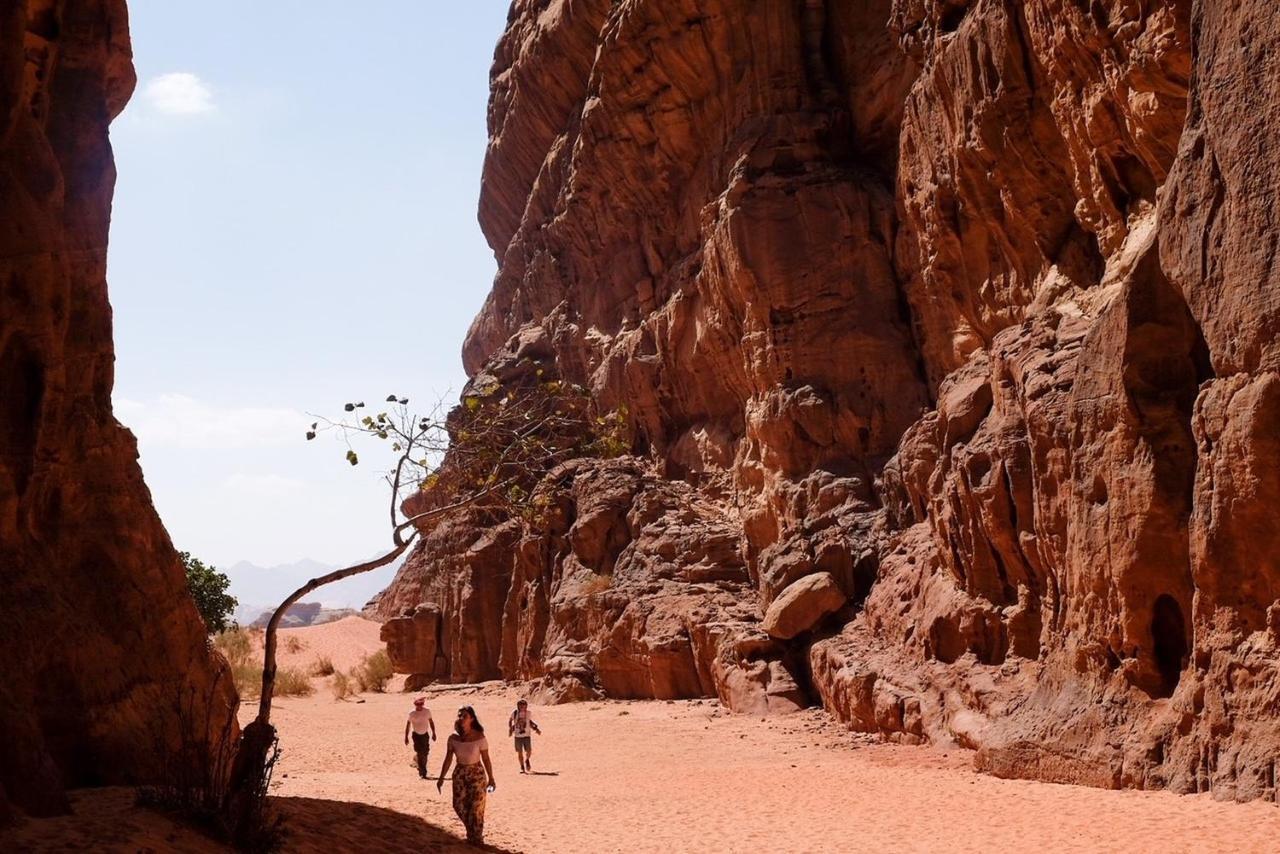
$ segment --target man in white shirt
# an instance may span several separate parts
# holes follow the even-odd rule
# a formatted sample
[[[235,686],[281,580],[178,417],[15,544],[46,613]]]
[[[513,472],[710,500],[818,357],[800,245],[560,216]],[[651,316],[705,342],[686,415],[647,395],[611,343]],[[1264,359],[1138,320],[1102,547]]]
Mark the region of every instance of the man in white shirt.
[[[411,734],[420,778],[427,779],[427,762],[430,745],[430,741],[436,739],[435,727],[430,710],[425,707],[425,699],[420,697],[414,700],[413,704],[414,708],[409,714],[405,729],[404,741],[407,746],[410,742]]]
[[[509,736],[514,736],[515,746],[522,773],[531,772],[532,733],[542,734],[537,724],[532,720],[527,701],[523,698],[518,701],[516,709],[512,713],[509,719]]]

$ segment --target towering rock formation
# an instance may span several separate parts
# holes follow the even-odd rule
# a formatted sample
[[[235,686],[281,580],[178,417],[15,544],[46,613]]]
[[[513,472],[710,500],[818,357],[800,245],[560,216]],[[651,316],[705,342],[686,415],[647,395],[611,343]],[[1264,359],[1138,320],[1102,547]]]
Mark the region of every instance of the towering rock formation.
[[[112,416],[113,353],[105,277],[108,224],[115,175],[106,127],[130,96],[135,83],[123,0],[0,0],[0,657],[0,815],[8,801],[36,814],[65,807],[65,787],[153,779],[182,738],[189,746],[234,735],[235,695],[211,653],[172,545],[153,509],[138,466],[135,440]]]
[[[625,406],[634,439],[629,459],[575,461],[544,480],[537,512],[504,519],[462,512],[433,526],[378,606],[401,661],[430,647],[433,675],[446,678],[538,678],[557,697],[719,695],[737,708],[786,709],[815,696],[856,729],[974,746],[989,771],[1067,781],[1273,797],[1280,738],[1280,533],[1272,514],[1280,495],[1280,282],[1276,282],[1280,23],[1262,0],[1093,0],[515,0],[495,61],[481,222],[501,269],[464,348],[467,371],[488,385],[537,369],[586,385],[601,412]]]

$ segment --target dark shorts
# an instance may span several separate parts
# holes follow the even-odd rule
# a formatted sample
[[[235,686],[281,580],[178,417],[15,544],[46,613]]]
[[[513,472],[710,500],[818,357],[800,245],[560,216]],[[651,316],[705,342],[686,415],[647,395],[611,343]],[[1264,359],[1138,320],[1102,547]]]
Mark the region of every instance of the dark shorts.
[[[519,736],[514,738],[516,750],[520,751],[531,752],[532,744],[531,736]]]
[[[411,733],[413,746],[416,753],[425,754],[429,753],[430,747],[430,739],[429,734],[425,733],[420,734],[416,733]]]

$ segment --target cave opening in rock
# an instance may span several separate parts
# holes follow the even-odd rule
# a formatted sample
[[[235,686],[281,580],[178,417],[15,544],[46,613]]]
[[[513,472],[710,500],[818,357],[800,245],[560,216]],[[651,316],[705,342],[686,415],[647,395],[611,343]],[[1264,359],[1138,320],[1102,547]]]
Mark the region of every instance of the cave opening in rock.
[[[1160,677],[1160,685],[1156,697],[1170,697],[1179,683],[1181,672],[1188,656],[1189,650],[1185,621],[1182,608],[1174,598],[1167,594],[1161,594],[1154,603],[1151,628],[1155,661]]]

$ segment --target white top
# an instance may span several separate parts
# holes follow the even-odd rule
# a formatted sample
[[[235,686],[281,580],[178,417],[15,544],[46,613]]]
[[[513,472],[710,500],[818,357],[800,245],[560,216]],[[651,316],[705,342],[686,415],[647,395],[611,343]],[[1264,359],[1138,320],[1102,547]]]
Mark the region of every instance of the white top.
[[[453,749],[459,765],[472,765],[481,761],[481,751],[488,751],[487,739],[483,737],[473,741],[464,741],[461,736],[454,734],[449,737],[449,744]]]
[[[431,722],[432,718],[430,710],[425,708],[416,708],[409,713],[408,719],[412,727],[413,732],[417,734],[426,734],[429,730],[429,726]]]
[[[510,719],[510,723],[515,737],[526,737],[531,735],[532,731],[532,720],[531,715],[528,709],[521,710],[518,708],[513,711]]]

